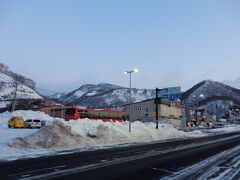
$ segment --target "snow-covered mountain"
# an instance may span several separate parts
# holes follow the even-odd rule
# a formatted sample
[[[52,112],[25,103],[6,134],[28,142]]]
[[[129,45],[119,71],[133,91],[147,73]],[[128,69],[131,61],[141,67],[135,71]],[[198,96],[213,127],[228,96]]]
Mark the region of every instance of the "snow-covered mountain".
[[[228,110],[228,109],[234,105],[240,106],[240,90],[221,83],[215,81],[207,80],[199,83],[194,86],[188,90],[184,93],[183,92],[182,98],[185,102],[196,106],[200,106],[207,110],[208,111],[214,113],[217,109],[219,113],[222,109],[223,112]]]
[[[128,91],[129,92],[128,88],[123,87],[111,84],[103,83],[99,84],[86,84],[75,90],[65,95],[60,98],[60,101],[67,105],[70,105],[86,107],[102,108],[111,107],[120,107],[123,105],[128,103],[129,95]],[[135,102],[144,100],[152,98],[155,96],[155,91],[152,89],[137,89],[133,88],[132,91],[132,101]]]
[[[15,90],[15,85],[16,81],[11,77],[3,73],[0,73],[0,107],[5,107],[6,105],[5,99],[6,100],[12,99],[14,98]],[[42,97],[37,93],[35,91],[19,82],[18,84],[17,93],[17,99],[42,99]]]
[[[207,80],[199,83],[194,86],[182,94],[182,98],[185,102],[194,106],[200,106],[205,109],[211,113],[220,112],[226,112],[227,110],[235,105],[240,106],[240,90],[218,82],[209,80]],[[75,90],[63,96],[59,99],[63,104],[71,106],[75,106],[99,108],[108,108],[106,107],[117,108],[122,107],[123,105],[128,103],[129,95],[128,88],[110,84],[103,84],[86,84]],[[135,89],[135,87],[132,91],[132,101],[135,102],[143,101],[143,100],[155,98],[155,89]]]

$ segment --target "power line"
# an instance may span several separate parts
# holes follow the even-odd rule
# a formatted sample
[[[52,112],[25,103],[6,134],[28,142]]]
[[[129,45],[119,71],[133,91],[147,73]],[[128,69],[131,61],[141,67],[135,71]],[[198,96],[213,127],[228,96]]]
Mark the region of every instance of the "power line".
[[[51,93],[58,94],[62,94],[66,92],[58,92],[50,90],[48,90],[40,88],[36,88],[36,90],[39,90]]]

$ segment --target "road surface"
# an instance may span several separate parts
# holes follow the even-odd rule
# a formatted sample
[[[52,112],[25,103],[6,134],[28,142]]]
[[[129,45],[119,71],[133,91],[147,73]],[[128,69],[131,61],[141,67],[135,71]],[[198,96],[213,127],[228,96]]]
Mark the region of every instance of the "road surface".
[[[169,175],[170,171],[179,170],[183,167],[193,164],[205,158],[218,153],[224,150],[231,148],[240,144],[240,132],[219,135],[215,135],[208,137],[163,141],[146,144],[123,147],[84,152],[69,152],[65,154],[61,154],[54,156],[47,156],[35,158],[18,160],[0,163],[0,175],[1,179],[89,179],[140,179],[148,179],[161,178]]]

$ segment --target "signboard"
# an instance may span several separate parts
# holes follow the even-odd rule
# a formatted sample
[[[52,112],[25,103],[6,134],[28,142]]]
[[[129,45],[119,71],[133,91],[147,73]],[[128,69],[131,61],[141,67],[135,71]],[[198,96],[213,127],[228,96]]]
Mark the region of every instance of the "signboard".
[[[181,97],[181,93],[182,95],[181,91],[181,87],[171,87],[167,88],[164,88],[160,90],[160,98],[171,100],[174,100],[182,98]]]

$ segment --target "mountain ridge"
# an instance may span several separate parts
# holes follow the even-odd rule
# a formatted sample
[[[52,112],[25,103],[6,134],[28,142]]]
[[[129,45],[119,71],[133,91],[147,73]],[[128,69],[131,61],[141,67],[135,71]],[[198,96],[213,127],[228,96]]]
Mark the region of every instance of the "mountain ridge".
[[[183,93],[182,98],[183,101],[188,104],[199,107],[204,109],[211,114],[220,114],[223,116],[228,113],[231,108],[236,107],[240,107],[240,90],[216,81],[209,80],[205,80],[195,85],[191,88]]]
[[[107,83],[101,83],[99,84],[85,84],[62,97],[60,99],[61,102],[67,105],[77,105],[85,107],[91,107],[98,108],[122,106],[128,103],[129,99],[129,88],[127,88],[120,86]],[[133,102],[138,101],[144,100],[148,98],[152,98],[154,95],[154,90],[140,89],[133,88],[132,91],[132,98]]]
[[[73,91],[60,98],[60,102],[64,103],[66,105],[72,105],[86,107],[102,108],[111,107],[121,107],[129,102],[129,90],[128,88],[106,83],[99,83],[101,84],[85,84],[81,86]],[[205,80],[198,83],[191,88],[186,91],[182,95],[181,100],[191,105],[196,106],[196,105],[204,107],[212,112],[213,112],[215,108],[211,107],[215,105],[222,106],[226,109],[233,105],[233,104],[240,105],[240,89],[235,88],[216,81],[209,80]],[[142,89],[132,88],[132,102],[137,102],[145,100],[155,98],[155,89]],[[204,94],[201,99],[200,94]],[[108,85],[105,87],[106,84]],[[195,97],[194,99],[193,94]]]

